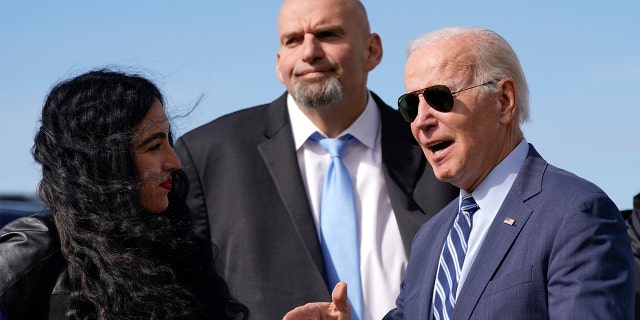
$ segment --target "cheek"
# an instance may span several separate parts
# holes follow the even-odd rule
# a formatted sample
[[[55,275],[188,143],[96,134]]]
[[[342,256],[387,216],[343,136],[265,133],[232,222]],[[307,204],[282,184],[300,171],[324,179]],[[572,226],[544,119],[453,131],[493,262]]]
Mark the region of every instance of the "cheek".
[[[283,58],[279,58],[276,63],[276,74],[279,81],[284,82],[286,77],[286,73],[284,69],[284,61],[281,59]]]
[[[149,199],[153,198],[153,197],[152,193],[153,189],[150,182],[150,178],[151,174],[146,171],[142,171],[144,172],[139,172],[138,178],[139,188],[139,195],[140,201],[144,204],[150,201]]]
[[[289,52],[287,53],[289,54],[281,55],[278,57],[276,64],[276,69],[278,73],[285,77],[289,77],[295,65],[294,61],[292,58],[293,53]]]
[[[365,75],[365,70],[364,61],[359,59],[355,59],[348,57],[343,60],[338,64],[342,71],[342,77],[348,77],[353,78],[356,82],[360,83],[364,81]]]
[[[142,190],[146,190],[149,189],[149,186],[152,174],[148,171],[145,170],[138,173],[138,180],[140,187]]]
[[[421,144],[420,137],[420,130],[416,128],[415,123],[415,121],[410,124],[410,128],[413,136],[416,141]]]
[[[496,135],[500,127],[500,126],[496,118],[488,116],[483,117],[478,117],[477,120],[472,123],[467,124],[467,128],[476,128],[472,131],[466,131],[465,138],[465,142],[467,149],[477,152],[485,149],[489,146],[494,146],[501,142]],[[475,153],[472,152],[471,155]]]
[[[145,209],[151,213],[158,213],[162,212],[167,208],[168,204],[167,192],[164,192],[158,185],[157,179],[154,179],[155,175],[148,171],[144,171],[139,174],[139,199],[140,203]]]

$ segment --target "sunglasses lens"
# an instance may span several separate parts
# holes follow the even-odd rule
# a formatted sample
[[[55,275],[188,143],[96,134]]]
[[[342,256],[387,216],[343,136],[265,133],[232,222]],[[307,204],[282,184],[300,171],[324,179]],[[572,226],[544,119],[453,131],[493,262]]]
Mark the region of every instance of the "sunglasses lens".
[[[419,96],[415,93],[409,93],[401,96],[398,100],[398,106],[399,110],[403,117],[407,122],[413,122],[418,114]]]
[[[434,109],[440,112],[446,113],[452,110],[454,103],[451,91],[446,85],[435,85],[424,89],[423,93],[422,93],[427,103]],[[416,93],[408,93],[401,96],[398,100],[398,107],[401,114],[407,122],[413,122],[417,116],[419,103],[419,95]]]
[[[426,98],[425,99],[430,106],[436,110],[440,112],[448,112],[452,110],[454,102],[452,94],[450,90],[447,86],[443,85],[437,85],[426,88],[422,95]]]

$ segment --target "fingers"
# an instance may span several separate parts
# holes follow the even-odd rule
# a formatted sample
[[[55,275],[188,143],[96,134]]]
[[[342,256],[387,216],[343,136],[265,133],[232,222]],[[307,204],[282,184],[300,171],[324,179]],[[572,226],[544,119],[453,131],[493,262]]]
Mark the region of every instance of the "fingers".
[[[308,303],[302,306],[296,308],[288,312],[283,318],[283,320],[314,320],[331,319],[330,317],[331,303],[325,302],[318,302],[314,303]]]

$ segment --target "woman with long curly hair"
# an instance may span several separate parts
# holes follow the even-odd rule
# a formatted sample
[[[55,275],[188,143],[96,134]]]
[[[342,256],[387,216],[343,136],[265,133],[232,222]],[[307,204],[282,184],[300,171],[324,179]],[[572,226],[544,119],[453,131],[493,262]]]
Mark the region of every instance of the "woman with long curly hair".
[[[0,234],[0,319],[247,319],[249,310],[231,297],[226,283],[216,272],[208,245],[194,238],[191,231],[190,216],[185,202],[187,183],[174,150],[169,122],[163,106],[163,97],[155,85],[143,77],[107,70],[99,70],[86,73],[56,85],[49,94],[43,107],[40,127],[32,150],[35,161],[42,166],[42,179],[37,193],[49,209],[46,213],[16,220],[3,228]]]

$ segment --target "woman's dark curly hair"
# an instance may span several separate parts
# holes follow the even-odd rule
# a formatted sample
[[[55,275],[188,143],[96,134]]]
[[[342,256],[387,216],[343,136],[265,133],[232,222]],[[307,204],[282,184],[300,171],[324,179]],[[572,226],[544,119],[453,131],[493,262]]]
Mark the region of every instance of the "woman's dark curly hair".
[[[42,167],[42,178],[38,190],[39,195],[50,208],[60,235],[63,255],[67,261],[73,290],[71,295],[68,315],[73,319],[247,319],[248,309],[231,298],[228,287],[213,267],[210,246],[194,239],[191,229],[189,212],[185,204],[187,186],[186,175],[180,170],[174,172],[173,188],[169,195],[169,208],[161,214],[152,214],[145,211],[139,202],[137,174],[132,147],[132,140],[135,132],[156,99],[163,103],[162,95],[155,85],[143,77],[103,69],[86,73],[56,85],[48,95],[42,111],[41,126],[36,135],[32,151],[34,158]]]

